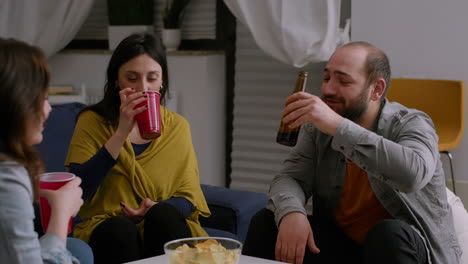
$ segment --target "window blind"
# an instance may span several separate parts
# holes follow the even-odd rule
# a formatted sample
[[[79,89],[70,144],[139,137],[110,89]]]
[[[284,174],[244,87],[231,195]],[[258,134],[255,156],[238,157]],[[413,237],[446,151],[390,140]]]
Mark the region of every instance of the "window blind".
[[[187,5],[181,28],[183,39],[216,39],[216,0],[191,0],[189,4]],[[82,40],[88,39],[105,40],[107,39],[108,16],[107,15],[107,0],[95,0],[91,11],[87,19],[78,33],[75,39]],[[162,13],[166,5],[166,0],[155,0],[154,5],[154,20],[155,32],[159,34],[163,26],[162,19]]]
[[[248,29],[241,24],[237,23],[236,57],[235,74],[233,126],[233,134],[231,172],[231,188],[254,191],[267,192],[271,181],[281,168],[283,161],[291,149],[276,143],[276,135],[285,101],[292,92],[294,88],[298,71],[304,70],[309,72],[307,91],[315,94],[319,94],[324,63],[314,63],[302,68],[295,68],[275,60],[259,49]]]
[[[182,35],[182,39],[216,39],[216,0],[191,0],[187,6],[185,12],[181,27]],[[156,32],[160,32],[163,27],[162,17],[163,11],[166,5],[166,1],[155,1],[155,28]]]
[[[87,18],[75,37],[75,39],[82,40],[104,40],[108,39],[107,34],[108,19],[107,12],[107,0],[94,0],[94,2],[90,12]]]

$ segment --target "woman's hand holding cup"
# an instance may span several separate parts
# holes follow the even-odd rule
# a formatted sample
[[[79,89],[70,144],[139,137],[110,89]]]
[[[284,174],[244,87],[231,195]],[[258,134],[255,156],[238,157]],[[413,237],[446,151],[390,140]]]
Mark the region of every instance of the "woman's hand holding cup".
[[[55,234],[65,241],[67,234],[71,232],[72,224],[71,218],[77,215],[78,212],[83,203],[82,196],[81,181],[82,180],[71,173],[61,172],[57,172],[53,173],[45,173],[41,175],[39,188],[40,199],[41,221],[45,232]]]
[[[40,189],[40,195],[45,197],[49,202],[52,211],[60,212],[63,216],[68,218],[76,216],[80,208],[83,204],[82,195],[83,192],[80,186],[81,182],[81,178],[75,176],[75,178],[60,188],[56,190],[52,190]]]
[[[135,92],[133,88],[125,88],[119,92],[121,103],[120,109],[119,124],[117,130],[123,134],[123,135],[128,136],[134,125],[135,121],[134,117],[139,113],[143,112],[146,108],[146,106],[136,108],[137,105],[141,103],[146,101],[147,99],[145,92]]]

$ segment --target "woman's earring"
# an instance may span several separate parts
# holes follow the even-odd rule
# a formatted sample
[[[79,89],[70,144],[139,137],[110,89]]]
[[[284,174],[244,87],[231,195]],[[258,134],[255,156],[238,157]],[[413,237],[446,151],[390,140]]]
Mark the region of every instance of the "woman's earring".
[[[163,85],[161,83],[160,90],[164,89],[163,88]]]

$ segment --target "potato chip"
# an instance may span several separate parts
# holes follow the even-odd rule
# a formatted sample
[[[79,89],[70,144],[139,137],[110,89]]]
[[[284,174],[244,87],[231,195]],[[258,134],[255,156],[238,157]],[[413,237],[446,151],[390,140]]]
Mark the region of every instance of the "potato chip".
[[[196,244],[195,247],[191,247],[185,244],[176,248],[176,251],[170,253],[170,263],[173,264],[237,264],[239,257],[239,251],[228,250],[220,244],[220,243],[213,239],[208,239],[203,242]]]

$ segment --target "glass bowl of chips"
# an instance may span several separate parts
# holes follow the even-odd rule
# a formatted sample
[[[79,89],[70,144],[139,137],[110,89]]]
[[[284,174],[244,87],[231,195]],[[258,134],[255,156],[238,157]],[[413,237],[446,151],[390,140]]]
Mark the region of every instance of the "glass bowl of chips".
[[[219,237],[194,237],[188,238],[174,240],[167,242],[164,246],[164,250],[170,264],[237,264],[241,255],[242,243],[234,239]]]

